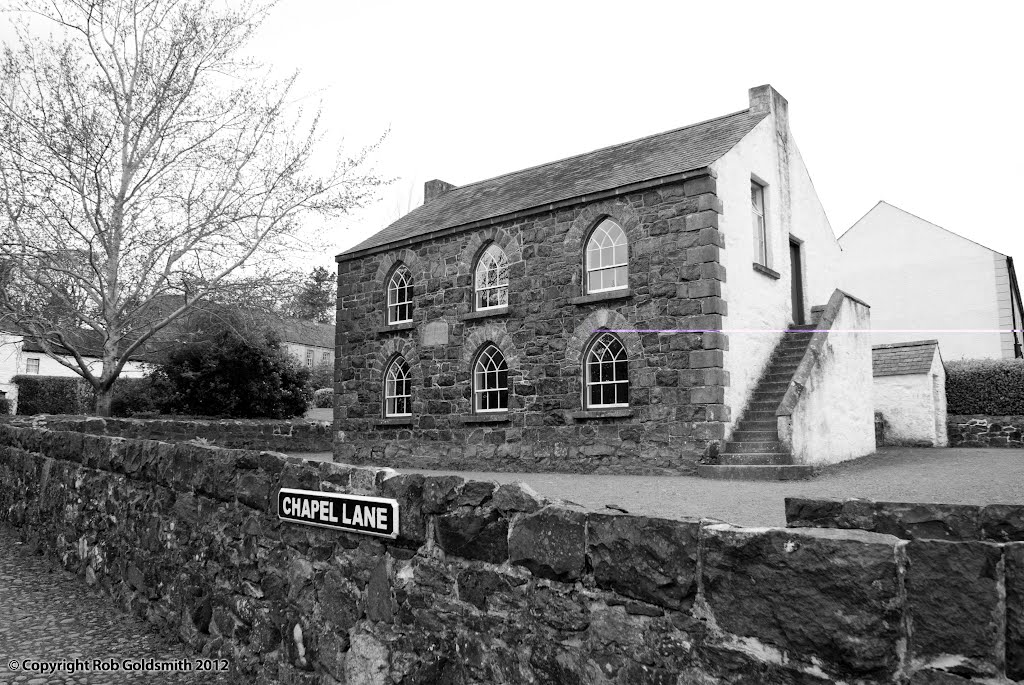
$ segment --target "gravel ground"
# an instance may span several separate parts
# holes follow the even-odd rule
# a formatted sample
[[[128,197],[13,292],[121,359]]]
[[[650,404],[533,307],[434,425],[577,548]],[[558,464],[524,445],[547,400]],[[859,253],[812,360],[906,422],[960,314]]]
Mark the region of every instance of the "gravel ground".
[[[85,582],[43,556],[33,554],[18,541],[17,533],[5,524],[0,524],[0,683],[29,685],[151,683],[155,685],[178,683],[189,685],[227,682],[227,675],[182,671],[166,673],[124,670],[125,660],[132,664],[143,664],[147,661],[196,664],[197,657],[189,655],[179,642],[156,633],[147,623],[116,608],[110,599],[89,587]],[[86,662],[91,665],[94,658],[104,662],[111,659],[121,668],[117,671],[97,672],[62,668],[44,675],[29,664],[39,662]]]
[[[398,469],[402,472],[418,472],[431,475],[457,474],[468,479],[526,483],[545,496],[569,500],[594,509],[601,509],[610,504],[624,508],[632,513],[672,518],[695,516],[711,517],[746,526],[785,526],[784,497],[801,496],[838,498],[859,497],[883,501],[961,503],[966,504],[1012,503],[1024,504],[1024,450],[1003,449],[913,448],[887,448],[871,456],[831,467],[812,480],[780,482],[706,480],[694,477],[581,475],[577,474],[464,472]],[[330,453],[300,454],[307,459],[330,460]]]

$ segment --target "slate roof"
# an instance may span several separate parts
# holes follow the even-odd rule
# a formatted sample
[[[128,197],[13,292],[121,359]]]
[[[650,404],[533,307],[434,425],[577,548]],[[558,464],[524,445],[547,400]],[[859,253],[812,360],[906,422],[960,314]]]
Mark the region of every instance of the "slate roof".
[[[284,341],[302,345],[321,347],[333,349],[335,345],[335,325],[319,323],[296,319],[282,319],[279,325],[275,326]]]
[[[439,231],[620,187],[707,167],[736,145],[754,126],[767,116],[768,112],[745,110],[711,120],[514,172],[454,189],[415,209],[361,243],[339,255],[344,256]]]
[[[929,372],[938,344],[937,340],[924,340],[872,346],[873,373],[875,377],[896,375],[925,374]]]

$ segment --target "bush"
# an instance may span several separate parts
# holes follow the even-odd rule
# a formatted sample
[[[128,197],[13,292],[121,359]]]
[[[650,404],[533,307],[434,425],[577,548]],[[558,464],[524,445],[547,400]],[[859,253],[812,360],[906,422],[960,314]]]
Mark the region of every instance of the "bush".
[[[321,388],[313,392],[313,403],[316,408],[329,408],[333,407],[333,390],[330,388]]]
[[[18,388],[17,414],[22,415],[49,414],[85,414],[92,410],[92,394],[91,387],[78,377],[39,376],[35,375],[17,375],[12,380]]]
[[[142,378],[122,378],[115,381],[111,403],[111,415],[115,417],[136,417],[142,415],[156,415],[164,405],[168,404],[171,394],[163,376],[159,374],[151,374]]]
[[[332,363],[321,363],[316,365],[312,371],[310,380],[312,388],[332,388],[334,381],[334,368]]]
[[[978,414],[994,416],[1024,415],[1024,360],[991,360],[981,359],[946,362],[946,379],[947,413],[952,414]]]
[[[162,411],[183,414],[233,418],[288,418],[304,415],[312,396],[309,384],[310,370],[298,363],[283,349],[277,336],[270,330],[243,335],[230,328],[226,328],[207,342],[186,346],[171,353],[163,367],[152,374],[154,382],[167,388],[166,398],[161,407]]]
[[[0,415],[11,415],[11,404],[9,399],[5,397],[0,397]]]

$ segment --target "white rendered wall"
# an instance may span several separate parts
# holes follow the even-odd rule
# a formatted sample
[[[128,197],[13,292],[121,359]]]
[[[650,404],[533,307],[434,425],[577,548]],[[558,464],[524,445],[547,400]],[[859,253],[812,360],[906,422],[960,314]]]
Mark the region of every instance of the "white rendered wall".
[[[854,333],[830,333],[791,417],[791,447],[794,463],[817,465],[835,463],[867,455],[875,451],[872,358],[870,309],[846,297],[832,326],[836,330],[859,331]]]
[[[314,350],[313,364],[313,368],[325,363],[329,364],[333,366],[333,349],[322,347],[318,347],[289,342],[285,342],[284,346],[287,352],[297,360],[301,364],[305,366],[307,350]],[[324,362],[323,357],[326,352],[329,358]]]
[[[802,250],[805,320],[810,321],[810,306],[825,304],[839,284],[840,249],[792,136],[777,136],[774,113],[762,121],[730,151],[712,165],[717,173],[718,194],[723,203],[720,225],[727,246],[720,255],[727,272],[722,294],[729,308],[724,324],[727,331],[757,331],[752,333],[730,333],[725,365],[730,374],[730,385],[726,388],[725,403],[732,408],[732,423],[727,425],[727,436],[731,433],[782,334],[778,332],[793,322],[791,300],[790,235],[803,241]],[[766,213],[770,267],[781,275],[776,279],[754,270],[755,253],[750,204],[750,183],[753,177],[765,186]]]
[[[875,377],[874,382],[874,397],[875,411],[880,412],[884,418],[886,443],[892,444],[947,446],[946,417],[945,377],[939,355],[935,354],[931,370],[926,374],[912,374]]]
[[[925,338],[937,338],[944,359],[981,358],[1004,358],[1005,350],[999,333],[941,333],[935,331],[953,329],[997,329],[1006,317],[1001,320],[999,303],[1009,301],[1008,281],[1003,279],[999,287],[1006,292],[1002,296],[997,288],[996,259],[1005,261],[1005,257],[882,201],[842,236],[844,289],[872,304],[873,345]],[[881,333],[887,329],[916,329],[921,332],[899,333]]]

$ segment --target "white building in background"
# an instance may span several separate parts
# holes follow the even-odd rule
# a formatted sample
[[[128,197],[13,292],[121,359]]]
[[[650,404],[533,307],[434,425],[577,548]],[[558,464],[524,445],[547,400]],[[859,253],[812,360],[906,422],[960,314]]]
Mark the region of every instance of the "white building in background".
[[[38,344],[32,341],[25,341],[22,336],[8,332],[0,332],[0,396],[11,401],[12,411],[16,412],[17,388],[12,379],[18,375],[29,375],[70,377],[79,375],[46,354]],[[140,361],[128,360],[122,370],[120,378],[140,378],[150,371],[151,366]],[[98,375],[102,370],[103,360],[97,357],[86,356],[91,371]],[[74,363],[73,357],[68,356],[67,360]]]
[[[322,365],[327,365],[333,368],[334,362],[335,328],[334,324],[319,323],[295,319],[284,319],[275,327],[280,335],[285,348],[293,357],[308,368],[312,369]]]
[[[945,371],[936,339],[874,346],[873,351],[874,399],[875,411],[882,415],[885,429],[884,438],[886,444],[929,446],[939,447],[948,445],[946,414]]]
[[[1019,287],[1011,258],[881,201],[839,238],[843,253],[843,283],[847,289],[870,303],[874,345],[924,337],[937,339],[946,360],[969,358],[1012,358],[1021,356],[1022,335],[1008,332],[1021,329],[1024,318]],[[941,332],[951,330],[987,331],[969,333]],[[893,330],[910,330],[919,332],[884,332]]]

